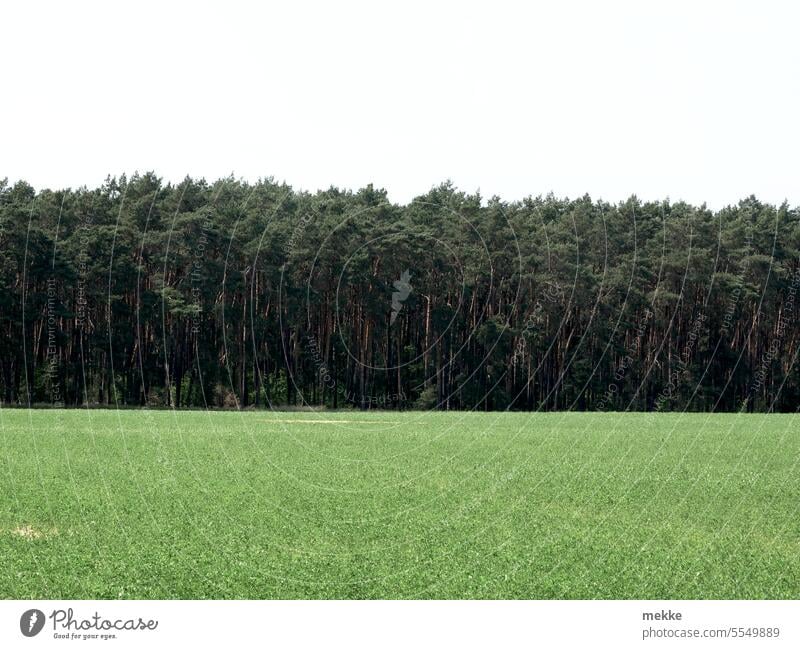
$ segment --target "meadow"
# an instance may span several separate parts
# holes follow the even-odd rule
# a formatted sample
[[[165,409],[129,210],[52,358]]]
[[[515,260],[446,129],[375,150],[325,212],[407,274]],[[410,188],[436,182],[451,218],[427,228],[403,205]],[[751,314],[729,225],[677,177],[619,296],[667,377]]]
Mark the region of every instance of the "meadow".
[[[0,596],[4,598],[526,598],[800,598],[800,435],[796,416],[735,414],[368,412],[206,412],[0,409]]]

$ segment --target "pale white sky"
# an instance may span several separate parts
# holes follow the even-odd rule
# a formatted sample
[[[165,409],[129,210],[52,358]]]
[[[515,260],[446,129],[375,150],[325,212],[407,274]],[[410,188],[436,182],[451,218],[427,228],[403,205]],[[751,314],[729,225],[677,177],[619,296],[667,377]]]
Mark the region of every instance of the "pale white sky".
[[[359,187],[371,182],[387,189],[392,200],[403,202],[450,177],[461,189],[514,199],[546,192],[618,200],[635,193],[646,199],[684,199],[718,208],[753,192],[766,201],[800,203],[800,46],[800,4],[795,2],[570,1],[548,2],[373,2],[165,3],[16,2],[4,4],[1,14],[0,177],[25,178],[39,188],[98,184],[109,174],[152,169],[170,181],[188,174],[211,179],[231,173],[249,179],[272,175],[299,188]]]

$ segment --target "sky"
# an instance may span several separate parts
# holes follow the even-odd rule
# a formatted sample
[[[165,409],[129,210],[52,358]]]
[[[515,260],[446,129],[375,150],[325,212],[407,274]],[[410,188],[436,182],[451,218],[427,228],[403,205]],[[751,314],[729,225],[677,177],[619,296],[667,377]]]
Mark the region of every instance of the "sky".
[[[403,203],[448,179],[463,190],[511,200],[545,193],[618,201],[634,194],[645,200],[685,200],[718,208],[754,193],[764,201],[800,204],[800,49],[797,45],[800,2],[629,1],[489,2],[213,2],[33,2],[6,3],[1,13],[0,176],[52,188],[99,185],[107,175],[153,170],[169,182],[188,175],[210,179],[232,175],[250,180],[271,176],[301,189],[358,188],[370,183],[388,190],[390,200]]]

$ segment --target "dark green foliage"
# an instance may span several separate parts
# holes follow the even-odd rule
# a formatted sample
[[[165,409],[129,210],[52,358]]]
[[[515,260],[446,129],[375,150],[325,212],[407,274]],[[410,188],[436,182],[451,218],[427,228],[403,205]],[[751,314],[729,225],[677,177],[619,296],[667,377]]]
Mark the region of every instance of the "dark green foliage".
[[[382,190],[299,192],[270,180],[250,184],[232,179],[164,184],[154,174],[107,180],[100,188],[36,192],[25,183],[0,183],[0,399],[7,405],[44,403],[216,407],[327,405],[369,408],[652,410],[796,410],[800,396],[798,294],[800,287],[800,228],[797,209],[764,205],[752,197],[717,213],[682,203],[642,203],[634,198],[620,204],[541,197],[511,203],[465,194],[445,183],[403,207],[390,203]],[[411,289],[402,295],[395,284],[408,270]]]

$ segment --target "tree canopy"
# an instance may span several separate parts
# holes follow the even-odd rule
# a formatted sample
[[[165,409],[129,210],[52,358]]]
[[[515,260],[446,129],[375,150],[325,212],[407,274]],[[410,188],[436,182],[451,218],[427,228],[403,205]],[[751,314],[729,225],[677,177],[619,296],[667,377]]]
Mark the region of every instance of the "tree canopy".
[[[392,203],[380,188],[302,192],[268,178],[252,184],[232,177],[211,182],[189,178],[172,185],[151,173],[107,179],[99,188],[36,191],[26,182],[0,182],[0,394],[4,405],[37,404],[196,407],[267,407],[311,405],[367,408],[795,411],[800,403],[798,291],[800,287],[800,210],[762,203],[752,196],[716,212],[681,202],[643,202],[634,197],[620,203],[541,196],[513,202],[466,193],[446,182],[403,206]]]

